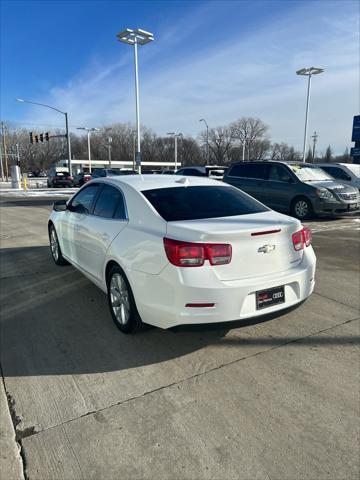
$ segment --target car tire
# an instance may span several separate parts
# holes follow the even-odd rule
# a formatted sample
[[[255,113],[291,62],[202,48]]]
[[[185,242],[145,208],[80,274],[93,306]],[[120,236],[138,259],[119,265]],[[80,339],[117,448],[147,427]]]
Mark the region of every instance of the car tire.
[[[137,309],[134,297],[129,283],[124,272],[118,265],[114,265],[109,272],[107,278],[107,292],[108,302],[112,318],[117,328],[126,334],[133,333],[140,330],[143,325]]]
[[[310,201],[305,197],[297,197],[292,201],[291,208],[291,215],[300,220],[306,220],[312,217],[313,213],[312,205]]]
[[[61,266],[67,265],[70,263],[66,260],[65,260],[62,254],[56,231],[54,225],[50,225],[49,230],[49,235],[50,247],[51,255],[56,265]]]

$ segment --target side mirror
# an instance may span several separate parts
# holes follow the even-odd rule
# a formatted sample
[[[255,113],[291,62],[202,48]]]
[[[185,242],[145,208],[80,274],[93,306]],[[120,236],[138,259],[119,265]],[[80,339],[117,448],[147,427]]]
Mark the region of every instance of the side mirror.
[[[55,201],[53,205],[53,210],[56,211],[60,212],[61,211],[66,211],[67,209],[67,201],[65,200],[57,200],[59,201]]]
[[[74,206],[70,204],[67,208],[69,211],[80,214],[84,214],[88,213],[88,210],[81,204],[77,204],[79,205]]]

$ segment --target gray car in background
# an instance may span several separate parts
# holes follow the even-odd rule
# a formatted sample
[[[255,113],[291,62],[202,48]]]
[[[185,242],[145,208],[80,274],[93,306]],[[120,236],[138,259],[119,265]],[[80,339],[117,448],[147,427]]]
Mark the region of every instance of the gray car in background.
[[[241,189],[271,208],[278,211],[290,214],[302,220],[315,216],[341,215],[351,213],[359,209],[359,191],[353,187],[342,183],[336,180],[321,169],[312,164],[296,162],[260,161],[253,162],[240,162],[231,165],[224,175],[223,181]]]

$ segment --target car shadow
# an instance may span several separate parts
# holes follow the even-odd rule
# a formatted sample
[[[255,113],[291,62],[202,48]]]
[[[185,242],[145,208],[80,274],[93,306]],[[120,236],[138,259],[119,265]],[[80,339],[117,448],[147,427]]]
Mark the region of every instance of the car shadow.
[[[47,246],[8,248],[0,250],[0,303],[1,309],[0,334],[0,358],[4,376],[29,376],[98,373],[123,370],[162,362],[187,355],[210,345],[274,345],[298,340],[294,338],[241,337],[241,333],[232,338],[226,336],[229,329],[247,326],[277,318],[282,315],[268,315],[260,318],[215,325],[183,326],[168,330],[147,327],[136,335],[124,335],[113,324],[107,303],[106,295],[71,266],[57,267],[52,260]],[[336,339],[347,343],[346,339]]]

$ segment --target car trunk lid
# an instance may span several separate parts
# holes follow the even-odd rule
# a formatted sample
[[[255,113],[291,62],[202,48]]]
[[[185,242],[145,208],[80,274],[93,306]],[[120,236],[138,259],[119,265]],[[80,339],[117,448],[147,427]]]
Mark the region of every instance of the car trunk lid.
[[[167,237],[188,242],[205,243],[221,243],[232,244],[232,259],[229,264],[212,266],[220,280],[227,281],[278,273],[287,270],[299,262],[302,257],[302,251],[295,251],[292,241],[292,234],[301,229],[301,225],[298,220],[270,211],[261,213],[221,218],[167,222]]]

